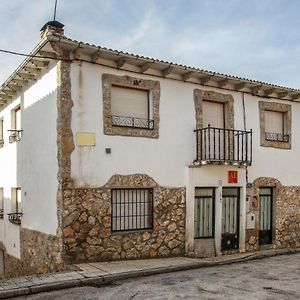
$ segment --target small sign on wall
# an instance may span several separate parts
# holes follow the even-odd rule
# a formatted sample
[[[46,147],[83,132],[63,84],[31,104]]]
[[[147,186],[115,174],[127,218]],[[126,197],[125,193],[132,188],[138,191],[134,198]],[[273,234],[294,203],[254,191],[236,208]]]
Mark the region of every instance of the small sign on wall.
[[[76,142],[77,146],[95,146],[95,134],[90,132],[77,132],[76,137]]]
[[[238,172],[236,171],[228,171],[228,183],[238,183]]]

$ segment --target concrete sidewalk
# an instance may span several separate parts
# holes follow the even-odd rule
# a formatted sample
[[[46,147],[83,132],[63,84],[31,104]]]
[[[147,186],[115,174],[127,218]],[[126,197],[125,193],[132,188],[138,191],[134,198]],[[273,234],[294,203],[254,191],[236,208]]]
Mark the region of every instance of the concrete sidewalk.
[[[35,275],[16,278],[0,282],[0,299],[7,299],[7,298],[56,290],[81,286],[98,286],[110,283],[114,281],[131,278],[158,274],[192,269],[240,262],[267,257],[286,254],[299,253],[300,249],[295,249],[266,250],[254,253],[241,253],[204,259],[182,257],[149,259],[91,263],[73,265],[74,271],[39,275]]]

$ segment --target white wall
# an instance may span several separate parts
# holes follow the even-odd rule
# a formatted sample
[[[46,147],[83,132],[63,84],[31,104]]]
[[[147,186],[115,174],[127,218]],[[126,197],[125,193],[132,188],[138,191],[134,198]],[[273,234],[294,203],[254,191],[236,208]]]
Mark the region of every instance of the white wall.
[[[57,159],[56,129],[57,109],[56,105],[57,95],[57,69],[54,65],[37,82],[24,93],[24,97],[22,105],[22,122],[23,136],[18,145],[18,181],[22,189],[22,199],[24,214],[22,221],[22,227],[37,230],[49,234],[56,234],[57,224],[57,207],[56,203],[57,183],[57,172],[58,168]]]
[[[73,133],[80,132],[94,132],[96,136],[96,147],[76,147],[72,155],[72,176],[77,187],[92,186],[101,186],[115,173],[123,174],[140,173],[145,173],[153,177],[159,184],[169,186],[185,186],[184,168],[192,163],[195,158],[195,136],[193,131],[195,127],[195,112],[193,94],[194,88],[201,88],[199,85],[127,72],[85,63],[73,63],[71,68],[72,88],[72,98],[74,102],[72,125]],[[140,78],[159,80],[161,86],[159,139],[140,138],[136,137],[108,136],[103,134],[103,120],[102,73],[108,73],[120,75],[127,75]],[[297,178],[300,173],[295,162],[298,158],[300,142],[296,128],[300,127],[300,118],[296,118],[300,113],[300,103],[292,103],[292,150],[288,150],[260,147],[260,139],[258,101],[266,99],[245,94],[246,118],[247,129],[253,129],[253,166],[249,168],[249,181],[261,176],[270,176],[278,178],[283,184],[290,185],[299,184]],[[243,116],[242,93],[213,88],[202,87],[206,90],[213,90],[223,93],[231,94],[234,98],[235,124],[235,129],[244,129]],[[111,147],[112,151],[110,155],[105,154],[105,147]],[[280,102],[274,98],[273,101]]]
[[[54,64],[48,70],[44,70],[39,80],[25,91],[2,111],[0,113],[0,118],[4,117],[4,138],[5,144],[3,148],[0,148],[0,187],[4,187],[4,218],[0,223],[0,239],[6,247],[7,253],[16,257],[20,258],[20,226],[10,223],[7,218],[6,214],[11,212],[11,188],[17,187],[21,187],[22,195],[22,207],[24,213],[21,226],[25,228],[35,229],[42,232],[55,234],[57,226],[56,196],[57,188],[57,181],[56,176],[57,172],[56,123],[57,112],[56,105],[57,71]],[[21,141],[9,144],[9,133],[7,130],[11,129],[11,110],[17,106],[21,103],[21,126],[24,131]]]
[[[12,224],[8,221],[7,213],[11,213],[11,188],[18,187],[17,176],[17,168],[16,164],[17,150],[17,143],[9,144],[9,138],[10,132],[7,131],[11,129],[11,111],[21,103],[21,97],[18,97],[2,111],[0,113],[0,118],[4,118],[3,130],[4,134],[4,147],[0,148],[0,185],[3,189],[4,199],[4,217],[0,224],[1,240],[4,244],[8,253],[18,258],[20,257],[20,226]]]
[[[240,226],[239,231],[240,251],[244,251],[245,247],[245,233],[246,211],[246,170],[242,168],[235,168],[231,166],[206,166],[199,168],[186,168],[185,172],[186,174],[186,197],[188,200],[186,204],[186,249],[188,253],[193,252],[194,248],[194,199],[195,187],[212,187],[216,188],[215,201],[215,233],[214,231],[215,249],[217,254],[221,254],[221,240],[222,202],[222,187],[240,187],[240,215],[239,224]],[[236,184],[228,183],[228,171],[233,170],[238,171],[238,180]]]

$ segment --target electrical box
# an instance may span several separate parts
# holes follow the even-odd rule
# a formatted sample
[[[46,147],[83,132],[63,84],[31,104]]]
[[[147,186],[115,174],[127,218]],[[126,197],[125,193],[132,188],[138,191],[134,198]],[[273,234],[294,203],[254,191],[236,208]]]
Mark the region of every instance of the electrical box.
[[[247,216],[247,223],[246,225],[247,229],[255,229],[255,214],[253,213],[248,213]]]

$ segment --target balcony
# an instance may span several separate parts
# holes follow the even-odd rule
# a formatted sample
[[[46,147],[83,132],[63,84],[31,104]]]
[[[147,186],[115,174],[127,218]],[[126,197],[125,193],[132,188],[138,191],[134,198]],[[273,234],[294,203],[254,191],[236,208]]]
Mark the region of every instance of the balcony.
[[[252,162],[252,130],[247,131],[209,127],[195,130],[196,136],[196,158],[193,165],[199,166],[208,164],[225,165],[246,166],[250,166]]]
[[[4,147],[4,140],[2,139],[0,139],[0,148]]]
[[[2,209],[0,209],[0,219],[3,219],[4,215],[4,210]]]
[[[23,130],[7,130],[12,133],[10,134],[9,139],[9,143],[11,143],[16,142],[21,140]]]
[[[18,225],[22,224],[21,223],[21,220],[23,213],[11,213],[7,214],[8,216],[8,220],[12,223]]]

